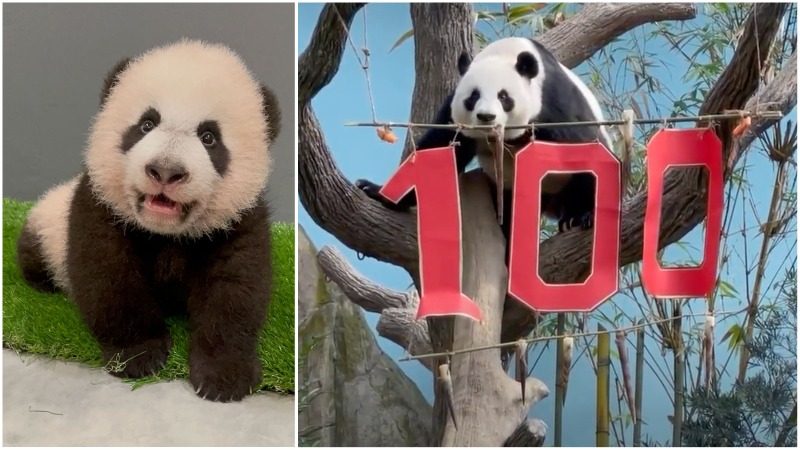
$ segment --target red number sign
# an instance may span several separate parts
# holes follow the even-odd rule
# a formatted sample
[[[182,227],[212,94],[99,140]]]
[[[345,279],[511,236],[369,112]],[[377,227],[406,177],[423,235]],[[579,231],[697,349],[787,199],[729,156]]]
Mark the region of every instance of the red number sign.
[[[620,180],[620,161],[601,143],[571,144],[559,144],[541,141],[535,141],[517,153],[515,165],[514,190],[510,261],[509,266],[509,293],[533,309],[544,312],[591,311],[618,291],[619,260],[620,210],[621,197]],[[579,172],[592,171],[596,178],[596,206],[593,230],[594,240],[592,271],[585,282],[578,284],[546,284],[538,274],[539,261],[540,187],[543,178],[549,172]]]
[[[690,129],[664,129],[657,132],[650,142],[647,149],[648,195],[644,226],[643,265],[643,284],[648,293],[661,298],[704,297],[713,291],[716,281],[719,245],[722,222],[723,198],[722,144],[715,132],[708,128],[694,128]],[[664,269],[659,264],[657,256],[662,203],[664,175],[669,167],[706,166],[709,177],[706,230],[703,261],[698,267]]]
[[[395,203],[413,189],[416,191],[418,215],[418,233],[420,264],[420,300],[417,317],[452,315],[464,315],[481,321],[481,311],[473,301],[461,292],[461,221],[457,171],[453,146],[414,152],[402,163],[379,193]]]
[[[619,246],[621,197],[619,160],[600,143],[564,144],[535,141],[516,154],[509,276],[509,293],[533,309],[542,312],[562,312],[591,311],[617,292],[619,280]],[[656,297],[704,297],[715,287],[723,204],[722,144],[713,130],[705,129],[668,129],[659,131],[648,145],[648,198],[644,224],[643,279],[645,289]],[[395,203],[414,188],[418,203],[418,230],[421,282],[420,303],[417,316],[464,315],[480,321],[481,312],[475,303],[461,292],[461,223],[457,173],[453,146],[414,152],[398,169],[380,192]],[[539,275],[540,185],[547,172],[580,172],[593,171],[597,184],[593,232],[592,270],[586,281],[578,284],[546,284]],[[699,267],[662,269],[656,260],[664,176],[668,167],[707,166],[709,175],[707,223],[703,262]]]

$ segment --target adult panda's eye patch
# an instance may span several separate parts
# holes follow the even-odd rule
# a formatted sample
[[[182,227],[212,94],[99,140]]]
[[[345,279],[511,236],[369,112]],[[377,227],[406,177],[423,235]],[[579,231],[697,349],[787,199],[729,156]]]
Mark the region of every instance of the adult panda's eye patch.
[[[467,111],[471,111],[474,109],[477,102],[481,96],[480,92],[476,87],[471,93],[471,94],[468,98],[464,100],[464,106]]]
[[[140,117],[137,123],[129,127],[123,134],[120,148],[123,153],[127,152],[134,146],[151,130],[159,125],[161,121],[160,113],[154,107],[149,107]],[[145,124],[152,123],[152,128],[148,125]]]

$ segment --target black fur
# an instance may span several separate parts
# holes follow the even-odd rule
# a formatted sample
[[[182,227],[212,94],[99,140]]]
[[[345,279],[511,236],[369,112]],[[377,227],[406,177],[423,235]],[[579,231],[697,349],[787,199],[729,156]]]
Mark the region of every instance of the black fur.
[[[515,101],[512,97],[508,95],[507,91],[504,89],[498,93],[498,98],[502,105],[505,112],[507,113],[513,110],[515,105]]]
[[[200,124],[197,129],[197,135],[200,139],[205,132],[211,132],[216,138],[213,146],[205,146],[209,154],[209,157],[217,173],[222,177],[226,173],[230,162],[230,153],[224,143],[219,125],[216,121],[210,120]]]
[[[538,63],[530,52],[524,52],[519,55],[516,67],[521,74],[538,74],[540,69],[546,72],[545,83],[542,94],[542,111],[535,121],[539,123],[594,120],[591,111],[579,90],[559,67],[556,58],[538,42],[531,39],[543,59]],[[573,175],[562,191],[557,194],[542,194],[542,212],[558,219],[560,232],[575,226],[587,229],[592,227],[595,202],[595,178],[590,172],[581,172]],[[431,129],[417,142],[417,148],[421,150],[448,146],[452,142],[456,142],[456,158],[458,173],[461,174],[476,155],[478,142],[453,130]],[[599,128],[595,126],[579,127],[535,128],[534,133],[535,140],[569,143],[591,142],[598,138]],[[403,212],[416,205],[416,197],[413,189],[396,205],[379,194],[381,186],[364,179],[356,180],[356,185],[370,197],[380,202],[390,209]],[[450,94],[437,114],[433,123],[442,124],[453,123],[450,105],[454,94]],[[469,67],[471,60],[465,51],[459,59],[459,72],[463,75]],[[525,145],[530,139],[525,135],[519,142],[507,141],[507,144]],[[506,195],[510,199],[512,186],[506,186]],[[505,222],[510,225],[510,214],[504,213]],[[510,201],[506,199],[503,204],[510,208]],[[508,240],[508,229],[504,228],[504,232]]]
[[[30,225],[26,223],[23,228],[17,243],[17,262],[25,281],[33,287],[43,292],[52,293],[58,290],[46,268],[42,247],[36,236],[34,231],[30,229]]]
[[[125,70],[126,70],[132,60],[131,58],[124,58],[119,61],[116,64],[107,74],[104,80],[103,87],[100,94],[100,102],[101,106],[104,105],[113,87],[117,84],[119,75]]]
[[[282,115],[277,98],[273,91],[267,86],[262,84],[261,89],[263,112],[269,123],[271,131],[269,138],[270,141],[274,141],[280,134],[282,127]]]
[[[142,129],[142,125],[147,121],[151,121],[156,128],[159,125],[161,121],[160,113],[154,108],[150,107],[143,113],[138,122],[127,129],[123,135],[120,145],[120,150],[124,153],[128,152],[135,145],[148,133]]]
[[[105,362],[117,358],[126,365],[116,375],[135,378],[157,373],[164,365],[173,343],[164,322],[167,315],[188,313],[191,329],[189,356],[191,384],[210,400],[228,401],[241,399],[261,381],[261,367],[257,353],[258,335],[265,322],[271,287],[271,239],[269,229],[269,209],[264,199],[228,232],[220,231],[209,237],[194,240],[178,239],[120,225],[108,208],[96,201],[91,191],[88,175],[84,175],[77,186],[71,206],[68,230],[67,267],[72,289],[72,296],[89,328],[100,344]]]
[[[529,52],[521,52],[518,56],[515,68],[520,75],[530,79],[534,78],[538,74],[539,70],[538,63],[535,58],[533,54]]]

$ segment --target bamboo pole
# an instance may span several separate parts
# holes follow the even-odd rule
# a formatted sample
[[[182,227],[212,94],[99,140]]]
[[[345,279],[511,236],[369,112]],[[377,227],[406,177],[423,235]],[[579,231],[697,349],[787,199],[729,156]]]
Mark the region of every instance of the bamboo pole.
[[[562,424],[564,397],[564,388],[563,384],[559,382],[561,372],[564,361],[562,347],[564,338],[563,337],[565,329],[565,314],[560,312],[557,316],[557,335],[560,336],[557,341],[556,350],[556,367],[555,365],[556,377],[555,406],[555,416],[554,420],[555,424],[554,441],[554,447],[562,447]]]
[[[597,419],[596,430],[596,447],[609,447],[609,402],[610,338],[609,334],[604,332],[607,330],[600,324],[598,324],[598,339],[597,356],[598,360],[597,365],[597,394],[596,415]]]
[[[642,406],[643,378],[644,341],[645,334],[643,328],[639,328],[636,333],[637,335],[636,352],[635,373],[635,411],[636,421],[634,422],[633,439],[633,446],[638,447],[642,446],[641,440]],[[639,324],[643,324],[645,319],[640,319]]]
[[[677,300],[673,312],[674,321],[672,328],[674,346],[673,350],[674,358],[674,395],[673,430],[672,447],[681,447],[681,433],[683,417],[684,371],[684,349],[682,337],[682,319],[681,315],[682,311],[682,304],[680,300]]]
[[[764,277],[770,249],[770,242],[773,235],[772,230],[776,221],[779,208],[778,206],[783,197],[783,190],[786,174],[786,161],[781,161],[778,165],[767,221],[764,225],[764,231],[760,250],[759,259],[752,294],[746,316],[745,333],[744,341],[740,343],[741,349],[741,355],[738,370],[737,382],[740,384],[744,383],[750,358],[750,353],[747,346],[752,341],[755,322],[758,313],[761,288]]]

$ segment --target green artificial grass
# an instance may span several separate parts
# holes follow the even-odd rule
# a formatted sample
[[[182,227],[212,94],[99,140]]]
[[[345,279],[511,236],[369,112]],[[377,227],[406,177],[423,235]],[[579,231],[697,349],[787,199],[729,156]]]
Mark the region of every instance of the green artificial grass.
[[[20,352],[47,355],[61,360],[85,363],[94,367],[102,367],[100,347],[83,322],[74,304],[61,293],[45,295],[26,284],[16,263],[16,244],[26,216],[34,203],[3,198],[3,345]],[[273,226],[273,262],[274,282],[267,323],[261,334],[259,352],[263,367],[263,377],[260,389],[282,392],[294,392],[295,354],[294,333],[294,291],[295,228],[293,224],[276,222]],[[133,388],[149,383],[188,378],[188,325],[185,319],[172,318],[168,322],[174,345],[165,367],[155,376],[132,380]]]

